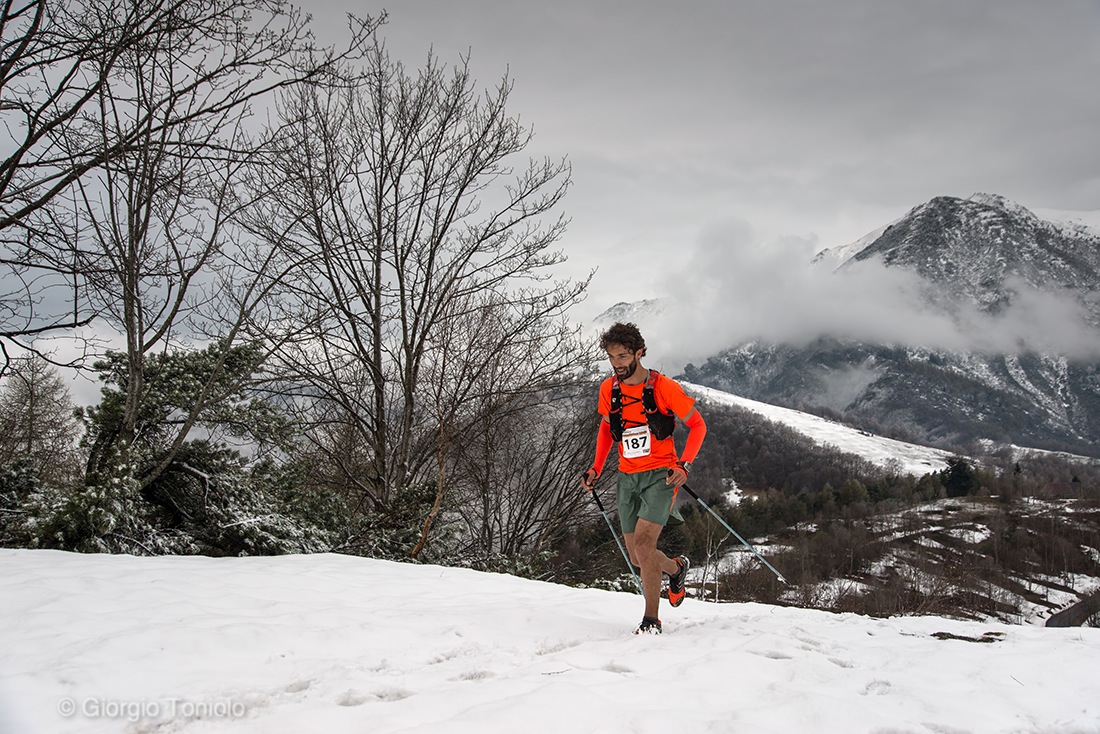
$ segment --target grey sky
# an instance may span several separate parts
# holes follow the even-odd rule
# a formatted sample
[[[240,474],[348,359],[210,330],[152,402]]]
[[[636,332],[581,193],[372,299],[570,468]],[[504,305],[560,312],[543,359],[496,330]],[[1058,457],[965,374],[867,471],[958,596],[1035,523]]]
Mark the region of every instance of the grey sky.
[[[714,287],[715,274],[695,271],[708,261],[707,249],[730,249],[720,260],[726,268],[739,269],[738,253],[749,259],[747,269],[766,281],[770,271],[759,263],[812,252],[855,240],[936,195],[968,196],[978,191],[1000,194],[1033,209],[1100,211],[1100,93],[1100,3],[1095,0],[1006,0],[994,3],[971,0],[698,0],[690,2],[600,1],[399,0],[382,32],[392,53],[413,67],[421,64],[430,46],[446,62],[469,50],[479,83],[489,87],[507,70],[516,84],[509,109],[536,132],[532,154],[569,157],[575,182],[563,208],[573,221],[561,244],[574,274],[600,268],[579,318],[590,318],[614,303]],[[343,12],[377,13],[383,6],[316,0],[308,6],[324,35],[339,31]],[[731,226],[738,232],[727,244],[714,239]],[[724,296],[736,305],[738,295],[732,287]],[[777,294],[798,284],[775,284]]]

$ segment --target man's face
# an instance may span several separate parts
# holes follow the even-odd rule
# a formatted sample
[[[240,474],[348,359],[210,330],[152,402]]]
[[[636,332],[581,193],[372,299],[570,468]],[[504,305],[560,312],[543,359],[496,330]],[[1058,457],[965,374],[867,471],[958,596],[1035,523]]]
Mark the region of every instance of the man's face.
[[[638,358],[636,352],[632,351],[624,346],[617,344],[611,344],[606,349],[611,364],[619,380],[625,380],[630,378],[634,374],[638,367]]]

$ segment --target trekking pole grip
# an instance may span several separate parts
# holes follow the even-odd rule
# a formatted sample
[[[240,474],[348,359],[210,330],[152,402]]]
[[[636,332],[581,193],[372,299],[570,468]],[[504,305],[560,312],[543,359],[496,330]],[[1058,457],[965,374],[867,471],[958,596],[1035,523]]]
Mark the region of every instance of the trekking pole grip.
[[[594,488],[591,492],[599,509],[602,513],[606,511],[598,493]]]

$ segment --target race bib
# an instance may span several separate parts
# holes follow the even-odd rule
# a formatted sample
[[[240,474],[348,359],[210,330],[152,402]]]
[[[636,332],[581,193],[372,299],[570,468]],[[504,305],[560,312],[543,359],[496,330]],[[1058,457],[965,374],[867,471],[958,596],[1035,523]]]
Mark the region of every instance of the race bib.
[[[630,459],[644,457],[650,455],[651,441],[651,435],[648,425],[642,425],[636,427],[625,429],[622,434],[621,444],[623,457]]]

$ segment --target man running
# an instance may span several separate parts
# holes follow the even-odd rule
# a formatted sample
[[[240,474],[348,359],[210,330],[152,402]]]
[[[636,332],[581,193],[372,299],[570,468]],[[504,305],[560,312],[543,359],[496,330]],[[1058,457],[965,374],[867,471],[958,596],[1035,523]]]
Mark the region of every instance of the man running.
[[[660,634],[659,605],[662,574],[669,576],[669,601],[674,608],[683,601],[689,561],[684,555],[671,559],[657,548],[658,538],[671,513],[678,488],[685,483],[706,432],[704,420],[680,385],[674,380],[642,366],[640,360],[646,353],[645,342],[635,323],[615,323],[601,337],[600,346],[608,355],[614,374],[601,383],[598,409],[602,419],[597,438],[594,464],[582,476],[582,488],[590,492],[600,475],[613,444],[618,443],[619,463],[616,490],[618,512],[630,561],[640,568],[645,606],[643,618],[635,634]],[[678,457],[672,435],[677,416],[689,429],[682,457]]]

